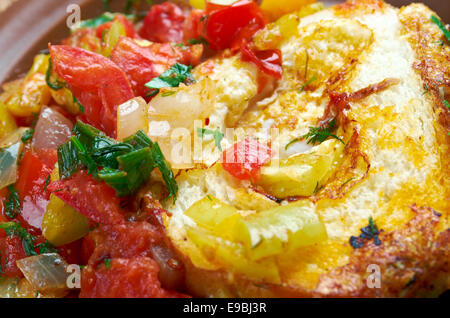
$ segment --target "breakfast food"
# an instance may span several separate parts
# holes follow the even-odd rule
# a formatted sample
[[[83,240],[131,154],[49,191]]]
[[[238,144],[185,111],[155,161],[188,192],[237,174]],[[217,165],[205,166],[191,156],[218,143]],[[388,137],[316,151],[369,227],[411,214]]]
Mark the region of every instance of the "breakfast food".
[[[311,0],[286,1],[286,7],[267,0],[259,6],[253,1],[191,1],[189,5],[166,2],[152,6],[141,23],[132,24],[133,16],[107,13],[74,26],[70,37],[36,57],[27,77],[3,85],[0,107],[2,213],[0,219],[1,297],[60,297],[72,294],[87,297],[397,297],[438,296],[449,288],[450,130],[450,32],[435,12],[420,3],[398,9],[378,0],[353,0],[328,8]],[[82,265],[80,286],[69,286],[66,274],[73,265]]]

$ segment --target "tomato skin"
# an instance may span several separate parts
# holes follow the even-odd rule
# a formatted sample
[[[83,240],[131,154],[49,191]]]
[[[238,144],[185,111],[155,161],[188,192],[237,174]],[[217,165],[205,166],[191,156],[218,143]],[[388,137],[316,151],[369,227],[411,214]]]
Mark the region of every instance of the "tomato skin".
[[[225,150],[222,154],[222,165],[225,170],[235,177],[242,180],[256,180],[258,177],[260,169],[263,165],[270,161],[273,155],[271,148],[253,139],[248,138],[235,144],[231,147]]]
[[[100,263],[95,269],[93,266],[87,266],[82,272],[80,298],[156,298],[183,297],[184,295],[169,291],[162,288],[158,278],[159,269],[155,261],[148,257],[136,257],[131,259],[118,258],[112,259],[110,268],[107,268],[104,263]]]
[[[154,5],[151,7],[144,20],[142,28],[138,31],[140,36],[150,41],[163,43],[168,42],[180,43],[183,38],[183,32],[185,17],[181,8],[170,2],[163,2],[165,3]]]
[[[43,216],[45,212],[49,199],[50,194],[48,191],[44,191],[45,184],[48,177],[52,172],[54,164],[56,161],[56,151],[47,151],[41,150],[41,154],[47,162],[47,164],[42,160],[33,152],[29,150],[25,152],[25,153],[19,166],[18,173],[18,179],[16,186],[21,202],[21,206],[22,210],[17,219],[23,227],[28,229],[31,227],[35,229],[30,233],[35,235],[37,229],[40,230]]]
[[[0,229],[0,249],[1,253],[0,258],[1,268],[3,272],[0,276],[13,277],[23,277],[22,273],[16,264],[16,261],[26,257],[26,255],[22,245],[22,242],[20,238],[16,236],[6,237],[4,231]]]
[[[206,11],[206,15],[201,18],[198,27],[198,32],[206,39],[213,50],[222,50],[227,48],[238,49],[241,41],[251,36],[258,30],[264,27],[267,22],[263,12],[256,3],[250,0],[241,0],[229,6],[223,6],[212,4],[207,2]],[[243,28],[245,30],[240,32]]]
[[[84,116],[89,123],[102,130],[111,137],[116,137],[117,106],[134,97],[133,91],[126,75],[115,63],[99,54],[78,48],[61,45],[49,47],[54,69],[58,75],[68,83],[74,95],[81,103],[84,106],[85,112]]]
[[[115,63],[126,73],[137,96],[144,96],[150,91],[144,85],[178,62],[188,65],[190,64],[195,65],[199,64],[203,51],[203,45],[195,45],[184,48],[176,47],[169,43],[153,43],[149,46],[143,47],[139,45],[133,40],[129,38],[122,37],[118,42],[111,54],[110,59]]]
[[[96,223],[105,224],[118,224],[124,222],[124,216],[120,206],[120,200],[115,194],[115,190],[103,182],[96,182],[91,175],[88,175],[86,171],[81,171],[70,178],[56,181],[52,183],[48,186],[48,190],[72,207]]]
[[[192,10],[186,18],[184,25],[183,32],[183,39],[186,44],[189,40],[194,39],[199,39],[200,35],[198,29],[199,31],[199,26],[200,20],[204,13],[204,11],[202,10],[194,9],[196,10]]]
[[[245,42],[241,44],[242,59],[245,61],[249,61],[253,63],[261,70],[265,73],[269,75],[278,79],[281,79],[282,75],[282,62],[281,51],[277,49],[271,50],[267,50],[259,51],[252,49],[248,43]]]

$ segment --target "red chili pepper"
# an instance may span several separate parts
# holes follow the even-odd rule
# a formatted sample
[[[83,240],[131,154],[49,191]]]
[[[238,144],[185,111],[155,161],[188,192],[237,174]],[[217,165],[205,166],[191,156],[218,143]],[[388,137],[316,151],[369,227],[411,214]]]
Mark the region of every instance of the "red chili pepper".
[[[281,79],[282,75],[282,60],[281,51],[277,49],[269,50],[262,50],[260,51],[252,49],[247,42],[243,42],[241,45],[242,58],[253,63],[260,69],[265,73],[278,79]]]

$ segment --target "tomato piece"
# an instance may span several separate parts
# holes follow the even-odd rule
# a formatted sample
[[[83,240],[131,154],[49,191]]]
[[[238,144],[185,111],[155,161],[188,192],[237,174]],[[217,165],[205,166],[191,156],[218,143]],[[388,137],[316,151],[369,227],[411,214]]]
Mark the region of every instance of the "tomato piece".
[[[241,45],[242,59],[249,61],[253,63],[261,70],[265,73],[278,79],[281,79],[282,75],[282,62],[281,51],[277,49],[268,50],[264,50],[260,51],[252,49],[247,42],[243,42]]]
[[[200,35],[198,31],[199,29],[199,24],[204,12],[203,10],[199,10],[195,9],[197,10],[192,10],[187,17],[184,24],[183,31],[183,38],[184,42],[187,42],[192,39],[199,39]]]
[[[184,295],[163,289],[158,279],[158,266],[155,261],[148,257],[138,257],[130,259],[118,258],[112,259],[109,267],[102,263],[95,267],[89,265],[83,270],[81,280],[81,289],[80,298],[158,298],[181,297],[187,297]]]
[[[49,201],[49,192],[44,190],[46,181],[53,169],[54,164],[56,161],[56,152],[52,151],[46,152],[41,150],[42,155],[47,157],[45,159],[48,164],[44,163],[38,156],[38,155],[29,150],[25,152],[18,170],[18,179],[16,186],[21,201],[22,209],[21,214],[16,218],[19,220],[23,227],[28,228],[31,226],[36,229],[41,229],[42,219]]]
[[[207,2],[206,13],[200,20],[198,28],[198,32],[206,39],[213,50],[222,50],[228,48],[238,49],[241,41],[253,35],[258,30],[264,27],[267,21],[263,12],[256,3],[250,0],[241,0],[229,6],[220,6]],[[246,31],[240,32],[244,27]]]
[[[181,8],[170,2],[163,2],[165,3],[154,5],[151,7],[144,20],[142,28],[139,31],[139,35],[148,40],[155,42],[165,43],[166,42],[173,42],[178,43],[182,41],[185,16]]]
[[[75,47],[60,45],[58,46],[50,46],[50,52],[54,69],[58,75],[68,83],[74,95],[81,103],[84,106],[85,112],[84,116],[88,122],[97,128],[102,130],[111,137],[116,137],[117,106],[134,97],[133,91],[126,75],[116,64],[109,59],[99,54]]]
[[[16,236],[6,237],[4,231],[0,229],[0,252],[1,250],[0,259],[0,267],[2,271],[1,276],[12,277],[22,277],[23,275],[19,268],[16,266],[16,261],[26,257],[26,255],[22,245],[22,240]]]
[[[124,15],[120,14],[119,14],[111,21],[103,24],[97,27],[96,32],[97,37],[101,39],[102,39],[105,30],[109,30],[115,21],[119,21],[124,27],[126,34],[127,37],[134,38],[137,36],[133,23],[127,19]]]
[[[57,247],[58,252],[64,259],[68,264],[81,264],[82,262],[81,251],[82,241],[78,240],[64,245]]]
[[[222,154],[222,165],[225,170],[235,177],[242,180],[249,180],[255,181],[258,177],[260,169],[263,165],[270,161],[273,155],[271,148],[253,139],[248,138],[235,144],[231,147],[225,150]]]
[[[95,242],[95,249],[91,257],[90,263],[95,262],[106,255],[108,255],[113,258],[129,258],[137,256],[151,256],[150,246],[157,244],[162,240],[162,235],[158,228],[147,222],[128,222],[123,224],[102,226],[89,234],[90,238]]]
[[[120,205],[121,201],[115,194],[115,190],[103,182],[98,182],[90,175],[85,171],[81,171],[70,178],[56,181],[52,183],[48,186],[48,190],[72,207],[96,223],[105,224],[116,224],[123,223],[125,219]]]
[[[128,76],[136,95],[140,96],[144,96],[148,93],[149,89],[144,86],[148,82],[162,73],[178,62],[188,65],[190,64],[195,65],[199,64],[203,49],[203,45],[195,45],[183,48],[167,43],[152,43],[151,45],[143,47],[138,44],[133,40],[129,38],[122,37],[117,44],[110,56],[111,60],[119,66]]]

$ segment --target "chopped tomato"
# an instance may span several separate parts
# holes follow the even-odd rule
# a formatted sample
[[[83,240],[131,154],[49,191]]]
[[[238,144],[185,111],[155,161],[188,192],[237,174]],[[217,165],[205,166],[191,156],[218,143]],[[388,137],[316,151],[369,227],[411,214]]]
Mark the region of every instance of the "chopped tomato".
[[[170,42],[180,43],[183,39],[183,32],[185,17],[181,8],[170,2],[165,2],[161,4],[153,5],[144,19],[143,25],[139,32],[139,35],[148,40],[161,43]]]
[[[242,180],[256,180],[258,177],[260,169],[263,165],[270,161],[271,157],[273,156],[271,148],[253,139],[248,139],[248,138],[233,145],[222,153],[222,165],[225,170],[235,177]]]
[[[115,63],[101,55],[85,50],[79,48],[67,46],[50,46],[50,51],[54,69],[58,75],[68,83],[74,95],[81,103],[84,107],[85,113],[82,118],[97,128],[102,130],[112,137],[116,137],[117,106],[134,97],[133,91],[126,75]]]
[[[96,32],[97,37],[101,39],[102,39],[104,31],[110,29],[112,25],[115,21],[119,21],[123,26],[125,30],[126,34],[126,36],[131,38],[135,38],[137,34],[136,33],[133,23],[127,19],[124,15],[120,14],[119,14],[111,21],[103,24],[97,27]]]
[[[203,45],[195,45],[183,48],[167,43],[152,43],[151,45],[143,47],[136,43],[133,39],[122,37],[117,44],[110,56],[111,60],[119,66],[128,76],[136,95],[140,96],[144,96],[148,93],[148,89],[144,85],[148,82],[162,73],[178,62],[188,65],[197,65],[200,61],[203,50]]]
[[[47,153],[43,151],[40,152],[46,156],[45,160],[49,163],[47,164],[43,162],[36,154],[29,150],[24,153],[24,155],[18,169],[18,179],[16,186],[21,201],[22,209],[20,215],[16,218],[19,220],[23,227],[28,228],[31,226],[36,229],[41,229],[42,219],[44,214],[49,200],[49,192],[44,190],[46,181],[53,169],[54,164],[56,161],[56,152],[52,151]]]
[[[22,245],[22,240],[16,236],[6,237],[4,231],[0,229],[0,252],[1,250],[0,259],[1,268],[0,276],[15,277],[22,277],[23,275],[19,268],[16,266],[16,261],[26,257],[26,255]]]
[[[198,28],[199,34],[207,40],[211,48],[215,50],[222,50],[227,48],[238,49],[242,40],[245,40],[252,36],[256,31],[264,27],[267,21],[263,12],[256,3],[250,0],[241,0],[229,6],[223,6],[214,4],[207,2],[206,7],[206,14],[200,20]]]
[[[80,298],[155,298],[184,297],[184,295],[163,289],[158,278],[158,266],[155,261],[148,257],[136,257],[131,259],[117,258],[110,260],[107,266],[104,262],[95,267],[91,266],[87,266],[82,273]]]
[[[56,181],[52,183],[48,186],[48,190],[79,212],[95,222],[102,224],[118,224],[124,222],[124,216],[120,205],[121,201],[115,194],[115,190],[103,182],[96,182],[91,175],[84,171],[81,171],[70,178]]]
[[[68,244],[60,246],[57,247],[58,252],[64,259],[68,264],[81,264],[82,262],[81,252],[82,240],[78,240]]]
[[[183,38],[184,42],[189,42],[189,40],[194,39],[199,39],[200,36],[198,31],[199,29],[198,25],[199,27],[200,20],[204,13],[204,11],[202,10],[192,10],[187,17],[184,24],[183,33]]]
[[[282,62],[281,51],[277,49],[270,50],[266,50],[258,51],[251,48],[247,42],[243,42],[241,45],[242,58],[253,63],[260,69],[265,73],[276,78],[281,79],[282,75],[282,68],[281,64]]]

